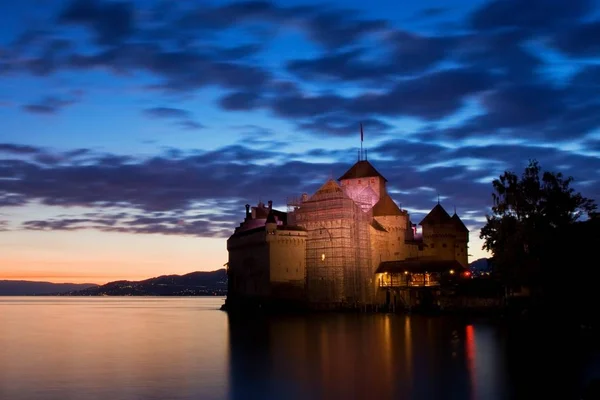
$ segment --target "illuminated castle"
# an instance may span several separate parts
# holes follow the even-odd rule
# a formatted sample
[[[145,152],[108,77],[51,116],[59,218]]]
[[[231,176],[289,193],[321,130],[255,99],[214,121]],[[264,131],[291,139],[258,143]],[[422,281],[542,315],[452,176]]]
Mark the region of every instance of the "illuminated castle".
[[[412,223],[408,212],[398,207],[387,191],[387,180],[366,160],[360,160],[336,181],[328,180],[311,196],[304,194],[299,198],[289,199],[287,212],[273,210],[272,201],[252,207],[246,205],[246,217],[227,242],[229,255],[228,270],[229,283],[227,303],[290,301],[304,302],[317,307],[359,307],[389,303],[390,291],[419,286],[437,286],[445,279],[460,276],[467,268],[469,231],[455,212],[451,217],[438,202],[420,224],[423,233],[417,233],[417,225]]]

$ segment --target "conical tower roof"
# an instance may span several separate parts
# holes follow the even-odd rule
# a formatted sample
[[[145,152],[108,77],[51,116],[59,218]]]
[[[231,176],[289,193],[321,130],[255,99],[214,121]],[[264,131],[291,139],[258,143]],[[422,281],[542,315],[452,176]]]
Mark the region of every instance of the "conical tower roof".
[[[438,203],[429,213],[428,215],[423,218],[419,225],[439,225],[451,222],[451,217],[442,206]]]
[[[404,215],[400,209],[394,201],[389,194],[385,193],[377,203],[373,207],[373,216],[389,216]]]
[[[344,192],[337,182],[330,178],[326,183],[321,186],[309,199],[308,201],[315,201],[327,198],[349,198]]]
[[[344,193],[342,189],[333,179],[329,179],[326,183],[321,186],[315,193],[315,195],[320,194],[342,193]]]
[[[465,232],[469,232],[468,228],[465,225],[458,215],[455,213],[454,213],[451,218],[452,221],[457,230]]]

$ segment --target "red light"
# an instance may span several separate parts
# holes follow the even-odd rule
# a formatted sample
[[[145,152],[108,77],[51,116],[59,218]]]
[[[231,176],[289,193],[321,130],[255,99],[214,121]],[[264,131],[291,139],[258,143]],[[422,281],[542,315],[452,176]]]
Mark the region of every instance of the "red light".
[[[470,271],[466,271],[462,274],[466,277],[467,277],[467,278],[471,276],[471,272]]]

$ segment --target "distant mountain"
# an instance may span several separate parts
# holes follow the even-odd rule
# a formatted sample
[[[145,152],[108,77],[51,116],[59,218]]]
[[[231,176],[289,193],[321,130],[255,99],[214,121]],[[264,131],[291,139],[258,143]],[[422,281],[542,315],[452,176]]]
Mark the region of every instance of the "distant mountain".
[[[490,270],[489,259],[487,258],[481,258],[474,261],[469,264],[469,269],[474,272],[477,271],[486,271],[486,272]]]
[[[225,268],[209,272],[194,272],[183,275],[168,275],[156,277],[141,281],[119,281],[111,282],[100,286],[79,290],[69,291],[61,295],[76,296],[201,296],[212,295],[223,296],[227,294],[227,276]]]
[[[66,283],[37,282],[35,281],[11,280],[0,280],[0,296],[15,296],[38,295],[47,295],[89,288],[98,286],[97,284],[87,283],[80,284]]]

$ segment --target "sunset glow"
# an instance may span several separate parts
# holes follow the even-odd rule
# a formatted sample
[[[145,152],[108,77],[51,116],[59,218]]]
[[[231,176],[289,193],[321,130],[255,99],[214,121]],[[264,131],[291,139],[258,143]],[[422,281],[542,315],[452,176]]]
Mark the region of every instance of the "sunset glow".
[[[491,180],[506,170],[521,170],[530,158],[574,177],[583,195],[598,199],[600,160],[596,91],[599,74],[594,57],[597,41],[586,24],[595,11],[583,6],[533,4],[521,19],[523,5],[513,1],[500,8],[493,2],[460,0],[370,4],[356,0],[334,0],[326,6],[299,0],[265,2],[211,1],[192,2],[59,0],[13,2],[0,17],[0,278],[101,283],[117,279],[137,279],[221,268],[227,260],[226,239],[244,217],[244,205],[272,200],[274,208],[285,211],[287,198],[313,192],[327,179],[337,177],[356,161],[358,149],[364,147],[365,155],[389,181],[389,196],[417,222],[439,201],[448,210],[455,210],[470,231],[469,262],[485,256],[478,235],[492,204]]]

